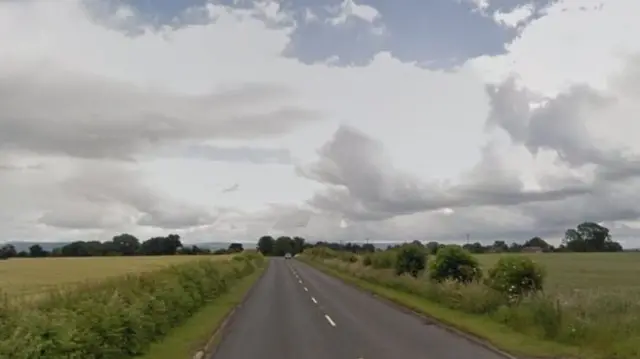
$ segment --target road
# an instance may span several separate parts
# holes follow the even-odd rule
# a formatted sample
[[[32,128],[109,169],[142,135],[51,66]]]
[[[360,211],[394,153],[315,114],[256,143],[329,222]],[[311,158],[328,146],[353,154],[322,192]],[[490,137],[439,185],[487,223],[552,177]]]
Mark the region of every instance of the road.
[[[408,358],[441,359],[505,359],[495,353],[433,325],[429,325],[419,319],[296,260],[277,259],[272,259],[268,268],[244,304],[235,315],[230,325],[229,330],[211,359],[385,359]]]

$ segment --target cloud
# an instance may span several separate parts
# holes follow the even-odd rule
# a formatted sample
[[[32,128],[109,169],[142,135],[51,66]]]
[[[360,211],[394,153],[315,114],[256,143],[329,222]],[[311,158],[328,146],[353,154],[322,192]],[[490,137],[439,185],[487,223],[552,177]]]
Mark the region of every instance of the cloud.
[[[206,145],[197,145],[188,148],[185,155],[192,157],[207,159],[212,161],[231,162],[246,162],[258,164],[269,163],[275,163],[286,164],[292,162],[290,151],[284,148],[262,148],[240,147],[235,148]]]
[[[485,148],[481,162],[467,173],[464,181],[457,183],[425,182],[408,173],[396,169],[386,155],[381,143],[352,128],[342,126],[330,141],[319,150],[319,159],[315,162],[298,168],[298,174],[327,185],[326,189],[318,193],[309,201],[310,205],[322,210],[336,212],[352,219],[384,219],[421,212],[438,210],[446,211],[459,207],[497,205],[510,206],[531,202],[552,201],[590,192],[588,186],[580,184],[552,187],[536,190],[525,189],[521,180],[509,172],[508,168],[501,160],[498,150],[491,146]]]
[[[274,86],[250,85],[207,95],[189,96],[137,88],[125,83],[107,80],[75,72],[25,66],[21,69],[2,67],[0,89],[0,143],[6,148],[32,151],[45,154],[54,153],[86,158],[109,158],[130,159],[138,153],[162,144],[217,138],[248,138],[277,135],[318,117],[317,113],[292,106],[272,106],[273,101],[283,98],[287,92]],[[247,103],[252,105],[253,109],[247,107]]]
[[[345,0],[337,6],[330,8],[330,12],[334,13],[335,17],[327,19],[327,21],[334,25],[342,24],[346,23],[349,18],[356,18],[371,23],[380,18],[380,14],[378,10],[372,6],[359,4],[352,0]]]
[[[617,229],[629,244],[640,226],[636,206],[640,187],[638,101],[640,97],[640,48],[633,34],[637,32],[636,2],[613,0],[599,7],[558,0],[521,23],[513,8],[498,8],[498,2],[477,2],[486,15],[517,26],[518,35],[499,56],[480,56],[448,70],[433,70],[402,61],[391,51],[377,53],[361,65],[303,62],[291,46],[297,24],[291,17],[290,9],[272,2],[243,2],[241,6],[210,4],[189,8],[168,25],[156,22],[141,9],[103,6],[107,2],[51,1],[0,2],[0,51],[0,224],[7,239],[105,239],[126,230],[142,237],[177,231],[189,242],[216,240],[249,240],[265,233],[302,235],[313,240],[465,240],[525,240],[537,234],[557,241],[563,230],[584,220],[601,221]],[[339,25],[384,26],[384,16],[360,3],[344,2],[333,15]],[[435,41],[431,34],[407,42]]]

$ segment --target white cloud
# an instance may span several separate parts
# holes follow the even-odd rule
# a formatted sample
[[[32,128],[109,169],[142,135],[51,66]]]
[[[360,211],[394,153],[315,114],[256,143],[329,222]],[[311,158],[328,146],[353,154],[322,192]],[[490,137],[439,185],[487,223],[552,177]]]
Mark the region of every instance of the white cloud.
[[[507,46],[506,55],[473,59],[456,69],[437,71],[402,62],[388,52],[380,52],[364,67],[340,67],[330,63],[305,64],[282,54],[296,25],[276,2],[260,2],[252,9],[239,10],[217,4],[190,10],[179,19],[194,24],[159,28],[144,25],[136,12],[124,7],[112,14],[93,6],[89,12],[80,1],[0,2],[0,156],[0,224],[7,239],[104,239],[117,232],[130,231],[143,237],[175,229],[188,240],[249,240],[268,231],[304,235],[313,239],[465,239],[525,239],[536,234],[556,239],[565,227],[582,220],[605,221],[630,236],[637,232],[638,168],[637,114],[640,97],[640,61],[628,55],[640,53],[640,47],[633,35],[640,31],[633,15],[640,11],[636,1],[611,0],[601,7],[576,8],[571,1],[557,2],[540,18],[520,26],[520,36]],[[351,18],[384,26],[376,9],[346,0],[335,14],[338,23]],[[517,24],[521,16],[495,15],[506,24]]]
[[[526,4],[519,6],[508,12],[496,11],[493,15],[494,20],[498,23],[511,28],[515,28],[522,24],[532,16],[534,12],[534,6],[531,4]]]
[[[362,4],[358,4],[353,0],[343,0],[343,2],[336,6],[328,8],[335,15],[332,17],[327,19],[328,22],[334,25],[344,24],[351,18],[356,18],[369,23],[372,23],[377,20],[380,19],[381,15],[377,9],[371,6]]]

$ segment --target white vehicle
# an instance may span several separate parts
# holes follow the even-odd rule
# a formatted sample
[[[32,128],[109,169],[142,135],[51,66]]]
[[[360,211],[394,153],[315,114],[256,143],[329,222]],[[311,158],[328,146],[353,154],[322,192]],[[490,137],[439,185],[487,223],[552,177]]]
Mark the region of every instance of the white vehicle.
[[[285,255],[285,259],[291,259],[292,257],[293,256],[289,253],[286,253]]]

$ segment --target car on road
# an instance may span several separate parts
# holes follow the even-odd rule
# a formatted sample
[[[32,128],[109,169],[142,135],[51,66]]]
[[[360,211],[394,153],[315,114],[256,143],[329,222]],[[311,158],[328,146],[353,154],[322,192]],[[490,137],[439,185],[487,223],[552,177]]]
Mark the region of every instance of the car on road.
[[[289,253],[286,253],[285,255],[285,259],[291,259],[292,257],[293,256]]]

